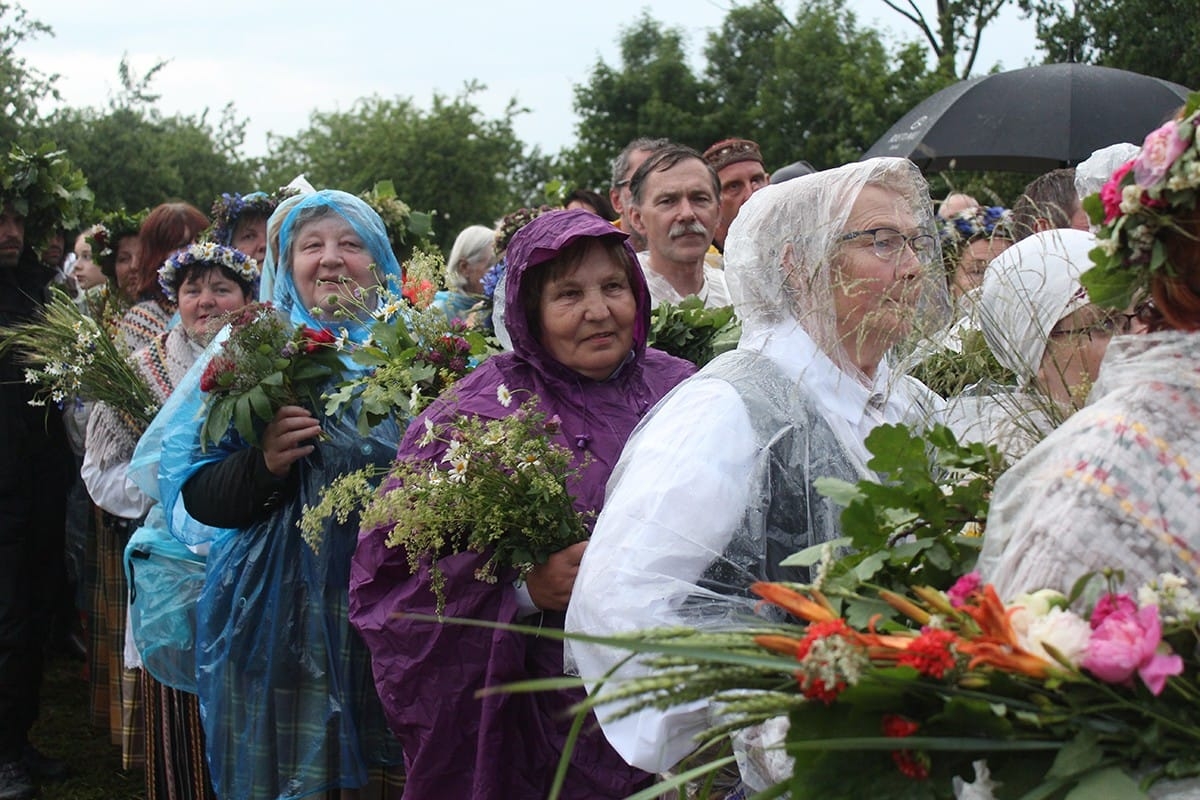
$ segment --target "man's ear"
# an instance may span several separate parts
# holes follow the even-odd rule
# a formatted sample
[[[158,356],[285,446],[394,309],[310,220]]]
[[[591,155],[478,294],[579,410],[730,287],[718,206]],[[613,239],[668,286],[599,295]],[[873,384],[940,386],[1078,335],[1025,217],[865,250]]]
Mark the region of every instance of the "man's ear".
[[[647,237],[647,230],[644,224],[638,205],[632,205],[628,210],[628,218],[631,225],[636,232],[643,237]]]

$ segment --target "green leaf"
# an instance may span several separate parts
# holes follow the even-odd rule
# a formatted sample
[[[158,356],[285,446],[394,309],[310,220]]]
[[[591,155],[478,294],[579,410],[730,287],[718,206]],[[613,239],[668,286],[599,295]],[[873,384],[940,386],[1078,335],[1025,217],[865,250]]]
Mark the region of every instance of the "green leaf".
[[[1065,795],[1064,800],[1144,800],[1147,796],[1124,770],[1116,767],[1110,767],[1093,771],[1085,776]]]
[[[1056,758],[1049,772],[1047,777],[1067,777],[1081,774],[1098,766],[1103,758],[1103,751],[1099,744],[1098,735],[1093,731],[1085,729],[1063,747]]]
[[[835,549],[847,547],[850,543],[850,538],[842,537],[829,542],[825,542],[807,547],[781,561],[779,565],[790,567],[811,567],[820,561],[827,546],[831,545]]]

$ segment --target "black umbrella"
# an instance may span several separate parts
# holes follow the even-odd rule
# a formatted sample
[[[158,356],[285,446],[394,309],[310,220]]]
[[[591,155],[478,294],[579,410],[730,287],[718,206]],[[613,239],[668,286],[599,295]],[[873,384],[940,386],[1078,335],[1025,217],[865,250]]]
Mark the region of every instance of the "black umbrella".
[[[1120,142],[1142,143],[1144,136],[1164,122],[1185,100],[1190,90],[1177,84],[1132,72],[1085,64],[1051,64],[998,73],[962,81],[933,94],[906,113],[862,157],[893,156],[909,158],[928,173],[949,169],[1042,172],[1079,163],[1099,148]]]

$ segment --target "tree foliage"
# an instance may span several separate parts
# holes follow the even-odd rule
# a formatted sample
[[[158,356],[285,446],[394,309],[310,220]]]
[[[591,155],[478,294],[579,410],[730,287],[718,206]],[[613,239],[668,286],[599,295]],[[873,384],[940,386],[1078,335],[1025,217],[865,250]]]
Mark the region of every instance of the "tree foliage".
[[[209,119],[207,110],[198,115],[163,115],[154,105],[158,96],[150,91],[151,80],[167,63],[160,61],[143,75],[135,75],[124,58],[119,68],[122,90],[111,98],[106,108],[64,108],[53,113],[40,125],[41,135],[69,152],[74,162],[84,171],[95,194],[97,207],[108,210],[149,208],[168,199],[183,199],[205,211],[222,192],[238,191],[245,192],[255,189],[252,166],[239,155],[245,126],[231,103],[224,108],[215,126]]]
[[[0,2],[0,113],[0,141],[10,142],[18,140],[23,132],[36,120],[38,103],[45,98],[58,99],[58,94],[54,86],[57,76],[44,74],[30,66],[15,52],[22,43],[44,35],[53,36],[52,30],[48,25],[30,18],[22,6],[12,3]]]
[[[932,19],[927,17],[916,0],[882,0],[886,5],[917,27],[935,57],[936,71],[946,83],[970,77],[974,69],[984,30],[1012,0],[936,0],[935,13]]]
[[[807,0],[791,16],[768,0],[731,8],[720,29],[707,38],[703,71],[697,75],[687,63],[683,35],[645,15],[621,33],[619,66],[598,62],[585,83],[576,87],[575,104],[580,117],[577,146],[566,154],[564,167],[578,183],[608,186],[610,161],[628,141],[639,136],[665,137],[701,149],[723,137],[740,136],[757,140],[770,168],[803,158],[822,168],[855,160],[905,111],[944,82],[925,67],[923,49],[915,43],[890,52],[875,29],[861,28],[844,0]]]
[[[1060,0],[1023,0],[1022,7],[1035,16],[1037,35],[1048,62],[1076,61],[1123,69],[1165,79],[1193,88],[1200,88],[1200,52],[1195,45],[1200,38],[1200,10],[1194,0],[1090,0],[1073,4]]]
[[[464,227],[473,224],[493,225],[494,221],[520,203],[521,187],[528,192],[537,181],[529,172],[531,162],[525,158],[522,144],[513,130],[513,119],[523,111],[512,102],[498,119],[486,119],[471,97],[485,87],[473,82],[452,99],[435,93],[430,110],[419,109],[410,98],[363,98],[345,112],[313,112],[308,128],[295,135],[271,140],[273,153],[266,163],[264,181],[270,184],[284,183],[303,172],[314,185],[334,187],[357,193],[386,178],[394,182],[398,195],[416,211],[435,211],[435,239],[444,246]],[[533,164],[545,162],[535,152]]]

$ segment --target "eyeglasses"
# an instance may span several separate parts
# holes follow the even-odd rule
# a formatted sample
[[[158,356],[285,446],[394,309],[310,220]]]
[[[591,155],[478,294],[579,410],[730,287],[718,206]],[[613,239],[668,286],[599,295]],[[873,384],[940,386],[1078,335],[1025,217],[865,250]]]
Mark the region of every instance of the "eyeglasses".
[[[933,235],[922,233],[906,236],[893,228],[885,227],[847,232],[840,237],[840,241],[847,241],[866,236],[871,236],[874,254],[881,259],[890,260],[898,257],[906,245],[918,256],[934,252],[936,245],[936,239]]]
[[[1093,336],[1100,336],[1104,338],[1110,338],[1116,335],[1129,333],[1131,329],[1133,320],[1137,319],[1138,314],[1119,313],[1104,317],[1089,324],[1074,328],[1058,329],[1052,329],[1048,335],[1053,338],[1078,337],[1087,337],[1089,341],[1093,341]]]

